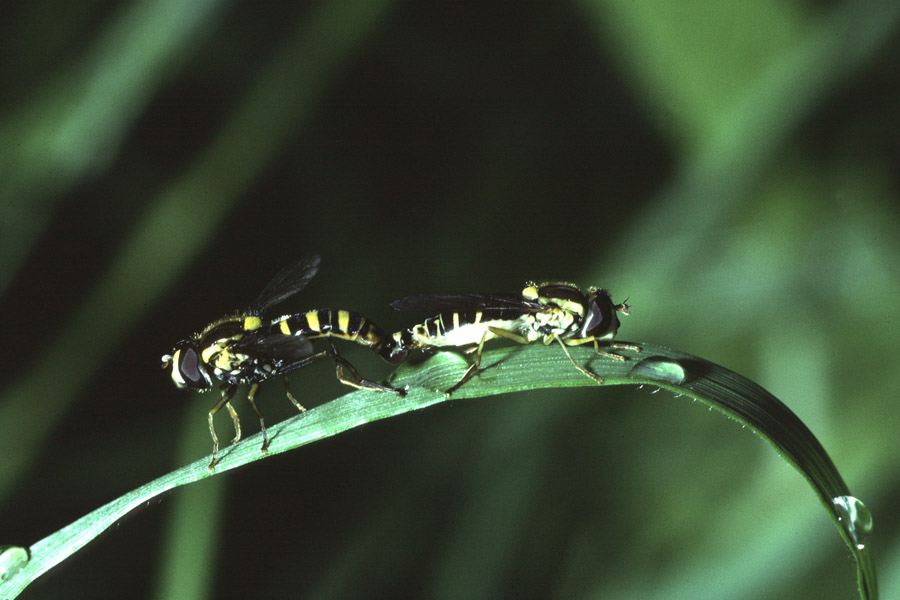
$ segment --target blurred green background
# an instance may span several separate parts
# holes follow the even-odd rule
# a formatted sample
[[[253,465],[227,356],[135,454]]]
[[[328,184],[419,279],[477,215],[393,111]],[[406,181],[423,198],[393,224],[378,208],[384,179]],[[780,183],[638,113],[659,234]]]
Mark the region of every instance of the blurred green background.
[[[392,312],[389,301],[414,292],[516,290],[529,278],[602,285],[633,306],[619,339],[665,344],[725,365],[761,383],[794,410],[818,436],[853,491],[872,509],[883,598],[900,597],[899,368],[895,344],[900,334],[900,3],[892,1],[800,2],[391,2],[387,0],[248,3],[173,0],[120,2],[11,3],[0,28],[0,271],[4,376],[0,385],[0,544],[28,545],[135,487],[211,451],[204,415],[216,398],[179,392],[158,365],[175,341],[252,300],[271,275],[309,249],[323,256],[321,273],[283,312],[335,306],[361,311],[391,331],[421,318]],[[538,392],[449,404],[366,427],[175,492],[137,512],[28,588],[22,598],[222,598],[848,598],[856,596],[855,567],[836,530],[803,478],[749,431],[684,399],[642,388]],[[325,364],[294,373],[293,389],[311,407],[347,392]],[[260,404],[272,424],[294,414],[279,382],[263,387]],[[354,347],[345,353],[369,377],[384,377],[390,367]],[[257,432],[246,400],[237,399],[248,435]]]

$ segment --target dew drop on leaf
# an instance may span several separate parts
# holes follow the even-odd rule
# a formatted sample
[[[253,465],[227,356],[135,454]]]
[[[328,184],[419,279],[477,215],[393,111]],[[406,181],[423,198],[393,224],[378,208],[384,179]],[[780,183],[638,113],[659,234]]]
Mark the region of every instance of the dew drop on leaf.
[[[680,384],[684,382],[686,376],[684,368],[677,361],[660,357],[650,357],[641,361],[633,367],[630,374],[633,378],[648,379],[662,383],[675,384]]]
[[[23,568],[29,559],[27,550],[21,547],[4,545],[0,547],[0,580],[5,581],[14,575]]]
[[[853,496],[838,496],[832,500],[843,528],[858,550],[862,550],[868,542],[872,532],[873,522],[871,513],[862,501]]]

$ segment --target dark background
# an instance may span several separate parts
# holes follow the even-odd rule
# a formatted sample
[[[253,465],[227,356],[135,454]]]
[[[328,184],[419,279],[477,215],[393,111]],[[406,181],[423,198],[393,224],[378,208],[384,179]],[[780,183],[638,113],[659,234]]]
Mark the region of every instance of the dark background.
[[[280,311],[337,306],[362,311],[390,331],[412,324],[387,303],[415,291],[517,291],[527,279],[567,280],[606,287],[633,306],[618,337],[667,345],[718,362],[759,382],[789,405],[818,436],[852,489],[875,514],[874,546],[885,598],[898,594],[897,365],[900,76],[895,2],[555,2],[377,2],[143,2],[13,3],[0,26],[0,277],[4,375],[0,384],[0,543],[28,546],[127,491],[210,452],[205,415],[216,399],[177,391],[158,363],[174,342],[253,299],[272,274],[311,249],[324,257],[320,274]],[[21,597],[159,598],[385,597],[846,598],[855,594],[855,564],[806,481],[751,432],[668,392],[605,388],[545,391],[453,402],[358,429],[167,494],[132,514],[30,587]],[[292,388],[309,407],[346,393],[326,365],[295,372]],[[263,387],[260,401],[271,424],[294,415],[277,381]],[[344,351],[366,376],[384,378],[391,368],[359,348]],[[257,430],[242,396],[235,402],[249,436]],[[222,439],[231,431],[225,416],[216,422]]]

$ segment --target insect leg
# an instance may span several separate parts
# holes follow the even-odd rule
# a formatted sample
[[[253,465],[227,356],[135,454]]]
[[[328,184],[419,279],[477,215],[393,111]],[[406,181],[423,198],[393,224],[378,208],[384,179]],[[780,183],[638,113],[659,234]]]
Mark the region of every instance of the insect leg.
[[[480,366],[483,348],[483,346],[488,336],[489,330],[486,330],[479,343],[475,352],[475,358],[472,364],[468,368],[460,380],[456,384],[449,388],[444,393],[445,397],[449,397],[463,385],[472,378]]]
[[[213,442],[213,457],[207,469],[213,470],[216,463],[219,446],[218,438],[215,431],[214,422],[214,415],[225,405],[232,417],[234,423],[236,434],[234,442],[238,441],[241,435],[239,417],[230,402],[237,389],[236,385],[223,386],[221,398],[209,412],[208,417],[209,428]]]
[[[492,327],[488,327],[488,329],[493,335],[507,339],[508,339],[517,343],[525,345],[529,343],[529,340],[525,337],[516,333],[506,330],[500,328]]]
[[[236,443],[242,438],[240,422],[238,415],[231,402],[227,402],[225,406],[229,413],[232,418],[235,430],[235,435],[231,442],[232,443]]]
[[[619,350],[628,350],[636,352],[640,352],[643,348],[641,346],[627,343],[616,342],[614,341],[609,344],[609,347]]]
[[[286,395],[289,399],[301,413],[306,411],[306,408],[301,405],[296,399],[291,392],[289,386],[289,380],[286,374],[283,378],[284,382],[285,390]]]
[[[255,401],[255,396],[259,387],[259,383],[253,383],[248,392],[248,399],[259,419],[261,430],[263,437],[263,443],[260,450],[261,453],[266,453],[269,443],[263,415],[260,410],[259,410]]]
[[[393,392],[402,397],[406,396],[406,391],[377,383],[362,377],[352,364],[341,356],[339,354],[332,340],[328,339],[332,349],[331,355],[336,364],[336,377],[342,383],[358,389],[365,389],[375,391]],[[349,371],[353,378],[352,380],[344,375],[345,368]]]
[[[564,352],[575,367],[578,370],[586,376],[600,384],[604,383],[602,377],[592,372],[575,361],[572,357],[562,339],[555,335],[551,337],[558,341]],[[625,357],[618,357],[623,361]],[[597,352],[602,352],[598,348]],[[597,348],[595,340],[595,349]],[[603,352],[603,354],[609,354],[604,352]]]
[[[333,356],[333,353],[326,350],[303,358],[295,362],[283,366],[275,372],[284,376],[285,393],[288,398],[301,413],[307,409],[300,404],[290,391],[287,373],[296,369],[306,366],[323,358]]]
[[[628,358],[605,350],[601,350],[601,345],[597,338],[593,337],[569,339],[563,340],[557,337],[555,337],[567,346],[576,346],[590,343],[594,346],[595,353],[603,355],[611,359],[619,361],[624,361]],[[617,350],[626,350],[638,352],[641,351],[641,347],[636,345],[612,341],[602,347]],[[550,338],[551,343],[553,338]]]
[[[470,379],[474,376],[474,374],[480,366],[484,343],[489,338],[489,333],[494,337],[501,337],[522,344],[528,344],[529,340],[523,336],[510,331],[494,327],[488,327],[483,335],[481,340],[477,346],[466,351],[466,353],[470,353],[475,352],[476,356],[474,361],[464,374],[462,379],[444,393],[448,397]]]

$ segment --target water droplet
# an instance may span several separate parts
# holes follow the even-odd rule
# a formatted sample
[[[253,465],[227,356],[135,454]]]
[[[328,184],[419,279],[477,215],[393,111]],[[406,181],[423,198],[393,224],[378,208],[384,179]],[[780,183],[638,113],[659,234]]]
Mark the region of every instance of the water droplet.
[[[27,563],[29,559],[28,552],[24,548],[16,546],[10,546],[0,546],[0,580],[5,581],[20,571]]]
[[[845,531],[858,550],[862,550],[868,542],[873,528],[873,521],[871,513],[862,501],[852,496],[839,496],[832,499],[839,519]]]
[[[649,357],[641,361],[632,368],[630,375],[635,378],[648,379],[665,383],[676,384],[683,383],[686,377],[685,370],[677,361],[660,357]]]

